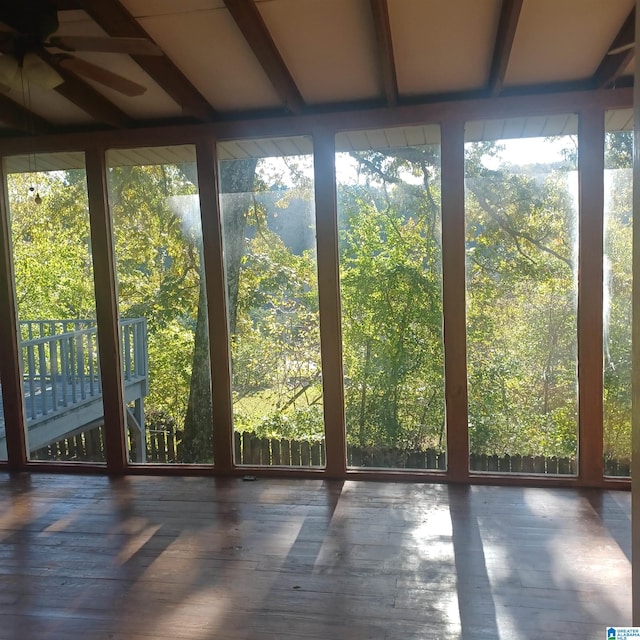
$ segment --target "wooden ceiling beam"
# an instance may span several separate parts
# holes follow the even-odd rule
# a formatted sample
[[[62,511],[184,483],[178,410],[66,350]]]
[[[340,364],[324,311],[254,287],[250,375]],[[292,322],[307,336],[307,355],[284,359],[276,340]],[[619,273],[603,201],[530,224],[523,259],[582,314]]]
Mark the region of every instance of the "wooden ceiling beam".
[[[53,3],[59,11],[73,10],[77,10],[83,8],[79,4],[79,0],[52,0]]]
[[[0,93],[0,122],[12,129],[25,132],[31,134],[44,134],[53,132],[53,127],[49,122],[17,103]]]
[[[388,0],[370,0],[371,11],[373,19],[375,33],[377,46],[377,58],[386,99],[388,106],[396,106],[398,102],[398,90],[397,79],[392,38],[388,8]]]
[[[116,128],[125,128],[133,125],[133,121],[123,112],[90,85],[71,72],[62,67],[55,56],[44,50],[38,53],[65,81],[54,90],[97,121]]]
[[[292,113],[296,114],[301,112],[304,108],[304,101],[298,88],[276,46],[256,5],[253,0],[224,0],[226,6],[234,20],[268,77],[281,99]]]
[[[491,96],[497,96],[502,92],[503,86],[521,11],[524,0],[503,0],[501,10],[488,81],[488,90]]]
[[[215,120],[216,112],[204,97],[170,59],[166,55],[156,56],[131,55],[132,59],[177,103],[182,107],[184,113],[205,122]],[[116,37],[132,37],[152,39],[140,24],[118,0],[78,0],[78,4],[108,35]]]
[[[592,78],[593,86],[599,89],[610,87],[624,71],[630,62],[634,55],[634,47],[632,46],[635,41],[635,6],[626,19],[621,28],[609,47]],[[623,47],[623,50],[609,55],[609,51],[614,51]]]

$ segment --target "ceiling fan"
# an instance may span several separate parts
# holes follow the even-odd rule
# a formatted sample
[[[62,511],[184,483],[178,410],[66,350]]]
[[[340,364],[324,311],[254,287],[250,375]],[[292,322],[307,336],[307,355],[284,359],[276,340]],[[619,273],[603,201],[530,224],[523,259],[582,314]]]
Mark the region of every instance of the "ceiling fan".
[[[629,42],[612,48],[606,53],[609,55],[616,55],[627,51],[635,47],[635,41]]]
[[[86,36],[54,36],[59,27],[57,7],[52,0],[0,0],[0,89],[6,90],[19,87],[25,80],[46,89],[53,89],[64,81],[57,68],[67,70],[79,76],[90,79],[127,96],[140,96],[146,91],[145,87],[109,70],[71,54],[79,51],[144,55],[163,55],[161,49],[147,38],[100,37]]]

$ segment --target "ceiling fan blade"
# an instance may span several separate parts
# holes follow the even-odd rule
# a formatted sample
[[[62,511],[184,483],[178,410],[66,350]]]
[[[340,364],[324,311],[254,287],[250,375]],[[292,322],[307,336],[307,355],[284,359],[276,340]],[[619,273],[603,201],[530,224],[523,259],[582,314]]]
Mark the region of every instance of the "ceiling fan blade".
[[[48,62],[44,60],[37,54],[29,52],[24,57],[22,63],[22,74],[27,81],[36,85],[46,90],[51,90],[63,83],[64,79],[60,75]]]
[[[162,51],[156,44],[145,38],[74,36],[54,36],[49,39],[49,44],[65,51],[81,51],[94,52],[117,53],[140,55],[151,55],[158,56],[163,55]]]
[[[635,46],[635,42],[631,42],[611,49],[606,53],[609,55],[615,55],[621,53],[630,49],[634,47]]]
[[[60,66],[76,74],[95,81],[124,95],[131,97],[139,96],[145,93],[146,88],[141,85],[101,67],[82,59],[69,56],[63,56],[58,59]]]

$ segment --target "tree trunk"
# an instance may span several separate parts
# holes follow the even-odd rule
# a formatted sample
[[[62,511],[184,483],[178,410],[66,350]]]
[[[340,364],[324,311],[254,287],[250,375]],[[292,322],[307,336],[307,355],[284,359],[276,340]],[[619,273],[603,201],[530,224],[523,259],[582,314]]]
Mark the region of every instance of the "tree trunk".
[[[178,446],[177,455],[179,462],[192,463],[211,463],[213,448],[213,431],[211,427],[213,420],[211,392],[211,384],[206,293],[204,276],[200,280],[198,307],[188,404],[185,419],[182,439]]]
[[[220,189],[223,212],[222,221],[227,289],[227,306],[230,336],[235,335],[237,323],[237,309],[241,264],[244,253],[247,213],[251,205],[257,159],[247,159],[222,162],[220,166]]]
[[[220,166],[220,190],[223,209],[222,224],[227,292],[227,305],[230,336],[234,335],[236,330],[239,281],[242,260],[244,253],[246,221],[247,212],[251,202],[257,158],[222,162]],[[200,287],[189,396],[182,440],[178,447],[178,459],[182,462],[211,462],[213,449],[213,415],[211,397],[211,384],[205,280],[203,275],[200,281]],[[195,164],[192,169],[183,172],[194,182]]]

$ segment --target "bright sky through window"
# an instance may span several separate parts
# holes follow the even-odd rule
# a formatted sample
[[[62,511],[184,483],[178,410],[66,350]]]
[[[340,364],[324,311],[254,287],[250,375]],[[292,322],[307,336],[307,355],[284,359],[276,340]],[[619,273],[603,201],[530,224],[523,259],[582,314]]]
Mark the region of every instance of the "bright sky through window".
[[[499,140],[499,145],[501,149],[497,155],[487,156],[483,159],[483,164],[490,169],[497,169],[499,165],[508,164],[518,165],[545,164],[559,162],[564,159],[563,151],[572,151],[571,144],[574,139],[577,146],[577,138],[570,136],[562,136],[551,138],[543,137],[508,139]]]

